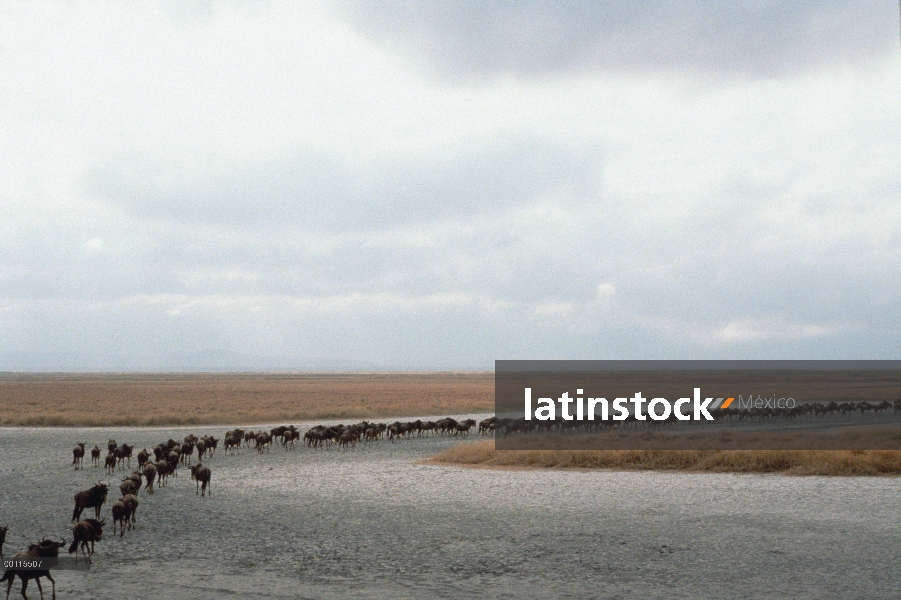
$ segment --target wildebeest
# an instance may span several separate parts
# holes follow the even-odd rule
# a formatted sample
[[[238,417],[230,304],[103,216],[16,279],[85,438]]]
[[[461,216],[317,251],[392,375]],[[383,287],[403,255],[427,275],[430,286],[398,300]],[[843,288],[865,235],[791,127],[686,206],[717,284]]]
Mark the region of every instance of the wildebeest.
[[[9,569],[4,574],[0,581],[8,581],[6,597],[8,600],[10,591],[16,576],[20,578],[22,582],[21,595],[27,600],[26,592],[28,581],[35,579],[43,600],[43,593],[40,578],[47,577],[52,582],[52,598],[56,600],[55,587],[55,581],[48,570],[21,570]],[[58,557],[59,549],[65,545],[66,541],[55,542],[45,537],[40,543],[30,545],[28,550],[15,554],[14,558],[28,559],[33,558],[53,558]]]
[[[140,451],[137,456],[138,462],[138,467],[143,467],[149,460],[149,453],[145,448]]]
[[[295,441],[299,439],[300,435],[298,431],[291,429],[287,429],[283,435],[283,444],[286,449],[290,448],[293,449],[295,448]]]
[[[71,463],[75,465],[75,470],[78,470],[79,468],[83,468],[83,460],[85,453],[85,447],[86,443],[77,443],[76,447],[73,450],[73,463]]]
[[[124,534],[125,529],[128,525],[130,521],[130,516],[128,508],[125,503],[123,498],[112,504],[111,510],[114,524],[114,537],[116,533],[117,524],[121,526],[119,534],[121,538]]]
[[[187,465],[191,465],[191,458],[193,453],[194,447],[194,442],[184,442],[181,447],[181,452],[180,459],[182,464]]]
[[[146,489],[149,494],[153,494],[153,487],[157,474],[157,468],[152,462],[148,462],[144,467],[143,474],[146,480]]]
[[[109,439],[107,447],[109,452],[115,452],[117,445],[116,441],[112,439]]]
[[[99,462],[101,451],[99,447],[96,444],[91,451],[92,463],[92,467],[99,466]]]
[[[240,438],[230,433],[226,435],[224,443],[225,450],[226,456],[229,452],[229,450],[233,448],[235,452],[239,452],[240,443]]]
[[[87,508],[95,508],[96,516],[99,520],[102,505],[107,501],[108,486],[99,482],[88,490],[81,491],[74,495],[75,507],[73,514],[72,521],[78,521],[83,510]]]
[[[121,485],[119,486],[121,495],[136,494],[140,487],[140,483],[136,484],[133,480],[129,479],[125,479]]]
[[[102,540],[102,528],[105,524],[105,520],[91,519],[77,522],[73,527],[73,534],[74,538],[68,549],[69,554],[76,554],[76,564],[77,561],[79,545],[82,553],[90,564],[94,550],[94,542]],[[88,554],[87,547],[90,542],[90,551]]]
[[[272,442],[272,438],[270,434],[263,432],[259,432],[256,437],[256,448],[259,453],[262,453],[264,449],[268,452]]]
[[[197,451],[198,457],[198,463],[203,459],[206,451],[206,444],[202,438],[196,442],[195,446]]]
[[[205,496],[208,485],[209,487],[211,476],[211,472],[209,468],[199,463],[196,465],[190,466],[191,474],[191,478],[197,482],[197,494]],[[211,494],[211,485],[210,487],[210,496]]]
[[[8,531],[8,526],[3,526],[5,527],[0,527],[0,557],[3,557],[3,546],[5,542],[6,535]]]
[[[121,499],[129,510],[130,519],[129,526],[132,530],[136,522],[136,513],[139,503],[135,495],[130,494],[125,496]]]
[[[168,454],[167,459],[168,464],[171,468],[171,473],[175,476],[177,476],[177,469],[179,464],[180,458],[180,453],[173,451]]]
[[[217,448],[218,443],[218,439],[212,436],[205,436],[204,439],[210,456],[214,456]]]
[[[114,472],[117,462],[117,460],[114,451],[110,451],[107,455],[105,459],[105,473],[110,475]]]
[[[130,468],[130,460],[134,446],[130,446],[126,444],[122,444],[121,446],[117,447],[115,451],[115,455],[118,461],[118,464],[121,470],[123,461],[127,460],[128,467]]]
[[[346,452],[348,445],[354,448],[357,441],[357,435],[350,431],[346,431],[341,433],[338,439],[338,443],[339,447],[343,447]]]
[[[156,470],[157,480],[160,487],[165,487],[167,482],[168,477],[172,472],[172,468],[170,464],[165,460],[161,460],[156,463]]]

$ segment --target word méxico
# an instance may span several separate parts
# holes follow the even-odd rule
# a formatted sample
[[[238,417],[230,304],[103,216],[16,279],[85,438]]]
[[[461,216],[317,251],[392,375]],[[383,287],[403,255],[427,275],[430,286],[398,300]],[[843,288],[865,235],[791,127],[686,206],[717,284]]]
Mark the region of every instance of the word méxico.
[[[616,398],[610,402],[605,398],[584,398],[578,396],[584,393],[582,389],[577,389],[577,397],[571,398],[568,391],[555,400],[551,398],[540,398],[536,400],[537,406],[533,412],[532,405],[532,388],[524,388],[524,419],[529,420],[557,420],[557,404],[560,404],[560,415],[563,420],[595,421],[600,406],[600,420],[625,421],[631,417],[640,421],[648,420],[664,421],[673,416],[679,420],[687,421],[714,420],[708,409],[727,408],[735,398],[717,398],[707,397],[702,402],[700,388],[694,388],[693,398],[684,397],[672,402],[664,398],[646,399],[638,392],[631,398]],[[570,411],[574,403],[575,415]],[[643,412],[647,402],[647,413]],[[626,405],[632,403],[632,410]],[[691,410],[688,414],[683,410]]]

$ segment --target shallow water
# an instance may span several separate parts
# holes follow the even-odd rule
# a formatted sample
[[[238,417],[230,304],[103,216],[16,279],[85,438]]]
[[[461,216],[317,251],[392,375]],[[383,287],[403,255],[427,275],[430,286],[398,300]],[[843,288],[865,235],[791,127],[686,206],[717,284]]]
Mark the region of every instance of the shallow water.
[[[211,498],[198,497],[186,469],[152,496],[141,490],[136,529],[121,538],[107,534],[99,543],[90,572],[56,572],[58,598],[399,598],[411,597],[584,598],[655,597],[678,598],[898,598],[901,594],[901,480],[894,478],[836,478],[751,475],[575,471],[498,471],[417,465],[413,462],[454,445],[458,440],[436,437],[357,447],[355,451],[297,449],[289,452],[276,445],[268,455],[242,448],[240,456],[225,456],[221,449],[207,462],[213,473]],[[107,438],[148,448],[171,437],[180,440],[188,433],[223,435],[225,427],[0,429],[0,524],[11,524],[4,554],[9,555],[46,535],[71,539],[72,495],[99,480],[115,483],[109,499],[118,498],[117,484],[128,471],[104,478],[102,468],[91,468],[89,451],[83,472],[71,469],[71,447],[82,440],[105,449]],[[109,503],[101,513],[111,523]]]

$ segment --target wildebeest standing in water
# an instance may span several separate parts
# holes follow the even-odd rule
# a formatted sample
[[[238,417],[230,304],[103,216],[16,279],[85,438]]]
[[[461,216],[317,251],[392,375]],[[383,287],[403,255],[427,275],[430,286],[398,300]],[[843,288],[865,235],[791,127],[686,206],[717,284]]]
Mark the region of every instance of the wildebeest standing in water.
[[[0,557],[3,557],[3,546],[5,542],[5,538],[8,531],[8,526],[3,526],[5,527],[0,527]]]
[[[77,522],[73,529],[73,541],[68,549],[69,554],[76,554],[76,563],[77,563],[79,544],[82,553],[90,564],[94,550],[94,542],[102,540],[102,528],[105,524],[105,520],[91,519]],[[90,553],[87,552],[87,546],[90,542]]]
[[[73,513],[72,521],[78,521],[83,510],[87,508],[95,508],[96,518],[99,519],[101,507],[107,501],[108,486],[99,482],[88,490],[81,491],[74,495],[75,505]]]
[[[52,598],[56,600],[55,587],[55,581],[48,570],[19,570],[9,569],[4,574],[0,581],[8,581],[6,597],[8,600],[10,591],[16,576],[20,578],[22,582],[21,595],[27,600],[26,592],[28,581],[35,579],[43,600],[43,593],[40,578],[47,577],[52,582]],[[14,558],[28,559],[33,558],[53,558],[58,557],[59,549],[65,545],[66,541],[55,542],[45,537],[39,544],[31,544],[27,551],[15,554]]]
[[[200,463],[196,465],[190,466],[191,474],[191,478],[197,482],[197,493],[205,497],[207,488],[210,483],[211,475],[210,469]],[[210,487],[210,496],[211,494],[211,485]]]
[[[95,445],[91,451],[92,463],[92,467],[99,466],[99,462],[101,451],[99,447]]]
[[[86,443],[77,443],[76,447],[73,450],[73,465],[75,465],[75,470],[79,470],[79,468],[83,468],[83,460],[85,453],[85,447]]]

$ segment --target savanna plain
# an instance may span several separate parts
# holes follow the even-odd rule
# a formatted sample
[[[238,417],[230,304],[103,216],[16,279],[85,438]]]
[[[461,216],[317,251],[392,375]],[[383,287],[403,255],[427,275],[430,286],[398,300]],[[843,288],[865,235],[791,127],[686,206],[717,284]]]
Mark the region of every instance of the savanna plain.
[[[824,460],[867,463],[863,475],[898,474],[898,454],[863,451],[842,453],[686,451],[496,451],[490,438],[473,432],[469,436],[428,435],[358,444],[351,449],[274,446],[262,454],[247,446],[227,456],[221,447],[202,462],[212,470],[211,496],[198,496],[186,469],[152,494],[141,490],[135,528],[118,537],[105,530],[89,572],[56,572],[58,598],[271,598],[461,598],[759,598],[896,598],[901,596],[901,480],[893,476],[863,477],[843,466],[840,477],[819,476],[811,464]],[[78,441],[104,448],[109,439],[143,448],[191,434],[221,436],[235,425],[260,430],[294,422],[302,434],[314,426],[362,420],[390,422],[441,417],[484,419],[493,408],[492,373],[432,373],[428,374],[215,374],[3,375],[0,384],[0,525],[9,525],[6,556],[46,536],[71,540],[73,494],[99,481],[110,482],[110,504],[119,498],[118,484],[131,470],[127,465],[108,476],[87,457],[82,471],[72,467],[72,448]],[[110,522],[109,503],[100,512]]]

